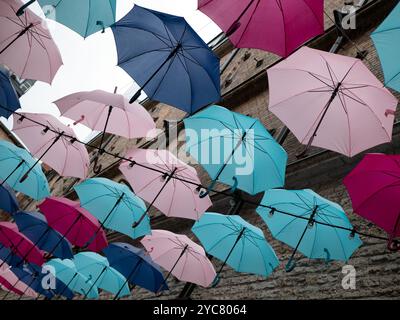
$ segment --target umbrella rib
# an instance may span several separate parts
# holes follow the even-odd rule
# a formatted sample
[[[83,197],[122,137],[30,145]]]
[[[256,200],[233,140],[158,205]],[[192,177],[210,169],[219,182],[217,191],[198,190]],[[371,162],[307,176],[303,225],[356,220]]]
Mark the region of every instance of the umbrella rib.
[[[246,25],[241,35],[240,36],[238,41],[236,42],[239,43],[242,39],[247,30],[248,26],[249,26],[251,21],[252,21],[254,15],[260,3],[260,0],[257,0],[257,3],[250,16],[249,20],[248,20]],[[251,6],[251,3],[250,4]]]
[[[159,52],[165,51],[166,52],[170,52],[171,47],[170,49],[169,47],[167,48],[162,48],[154,50],[155,49],[146,51],[140,53],[135,56],[130,56],[123,60],[118,62],[119,66],[120,65],[130,62],[135,59],[142,56],[156,51]]]
[[[312,210],[314,206],[313,204],[312,208],[309,203],[305,200],[307,199],[305,199],[299,195],[300,194],[296,192],[295,194],[298,199],[307,207],[308,207],[309,210]],[[315,196],[313,199],[313,203],[315,204],[315,200],[316,202]]]
[[[293,217],[290,221],[281,228],[281,229],[273,236],[277,238],[289,225],[295,222],[298,218],[299,217]],[[306,213],[298,215],[298,216],[302,217],[309,216],[310,214],[310,212],[306,212]]]
[[[352,154],[352,143],[351,130],[350,117],[348,111],[346,100],[340,93],[342,92],[338,92],[338,97],[343,109],[344,109],[346,115],[348,128],[349,133],[348,138],[348,149],[349,147],[348,153],[351,154]]]
[[[164,37],[159,34],[152,31],[135,26],[124,25],[120,24],[116,24],[115,27],[118,28],[136,29],[147,33],[151,34],[166,45],[169,49],[172,49],[174,47],[170,46],[172,43],[173,42],[169,43],[167,42],[171,40]],[[168,37],[169,39],[169,35],[167,33]],[[153,51],[155,51],[154,49]]]
[[[233,133],[235,132],[232,130],[236,129],[232,127],[231,129],[230,124],[226,123],[223,121],[218,119],[218,120],[213,118],[202,116],[197,116],[194,118],[190,119],[191,121],[195,120],[206,119],[204,120],[209,120],[221,123],[222,125]]]
[[[252,234],[247,235],[251,238],[251,240],[249,239],[250,242],[254,244],[254,245],[260,253],[264,264],[264,269],[265,267],[266,274],[267,274],[271,273],[269,272],[267,264],[265,258],[261,249],[257,243],[258,242],[254,239]],[[257,239],[259,240],[267,242],[266,241],[265,237],[264,239]],[[272,267],[271,268],[272,270]]]
[[[145,189],[155,182],[156,180],[160,178],[160,176],[159,176],[155,177],[155,178],[151,180],[147,183],[141,188],[138,190],[137,190],[136,194],[138,194],[138,195]]]
[[[176,58],[177,54],[175,54],[170,60],[168,64],[168,66],[166,70],[158,84],[154,92],[151,96],[152,97],[154,97],[157,93],[164,81],[164,80]]]
[[[286,56],[287,54],[287,39],[286,32],[285,15],[283,9],[282,4],[280,0],[275,0],[278,7],[281,12],[282,18],[283,29],[284,39],[284,44],[285,48],[284,50]]]
[[[177,55],[179,61],[182,65],[186,72],[189,80],[190,90],[190,105],[192,105],[193,97],[193,91],[191,78],[189,72],[188,65],[187,67],[186,61],[183,62],[179,53]]]
[[[85,31],[85,38],[87,37],[88,33],[89,23],[91,16],[91,9],[92,1],[90,0],[88,2],[88,14],[86,26]],[[63,0],[60,0],[59,4],[61,1]]]

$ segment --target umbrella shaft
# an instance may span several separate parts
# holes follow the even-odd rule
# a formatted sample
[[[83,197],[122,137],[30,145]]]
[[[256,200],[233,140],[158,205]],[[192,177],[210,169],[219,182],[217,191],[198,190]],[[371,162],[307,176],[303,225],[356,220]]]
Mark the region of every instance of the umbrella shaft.
[[[26,293],[30,288],[31,284],[32,285],[36,278],[36,275],[35,278],[32,274],[32,279],[29,283],[28,285],[27,283],[27,287],[19,298],[18,300],[22,300],[21,299]],[[38,296],[37,299],[40,295],[38,292]]]
[[[229,258],[233,252],[239,241],[242,237],[245,231],[245,228],[243,228],[239,234],[234,244],[231,249],[222,265],[219,270],[217,274],[217,276],[221,273]]]
[[[121,287],[115,296],[113,300],[117,300],[119,299],[119,295],[122,291],[124,287],[129,281],[130,278],[133,277],[133,276],[138,269],[140,265],[140,262],[138,262],[132,270]]]
[[[63,296],[62,295],[65,291],[71,284],[74,279],[75,279],[78,274],[79,273],[75,273],[74,275],[68,283],[68,285],[67,283],[61,292],[60,292],[59,296]]]
[[[235,147],[232,151],[228,158],[225,161],[223,165],[218,172],[218,173],[214,179],[214,181],[218,180],[218,179],[223,172],[226,167],[227,166],[229,162],[235,154],[235,153],[239,147],[240,147],[243,142],[244,138],[245,138],[247,133],[245,132],[242,137],[240,141],[239,140],[237,144]]]
[[[2,186],[19,168],[25,163],[25,160],[21,160],[20,162],[13,170],[6,178],[6,179],[2,181],[0,185]]]
[[[41,240],[45,237],[50,230],[50,227],[48,227],[46,231],[42,233],[42,234],[39,238],[27,252],[22,258],[22,261],[24,261],[29,255],[37,246]],[[57,245],[58,247],[58,244]]]
[[[20,15],[24,14],[25,9],[27,8],[37,0],[31,0],[19,8],[17,12],[16,13],[17,16],[22,16]]]
[[[108,112],[104,127],[102,134],[100,143],[99,148],[99,152],[102,152],[104,139],[106,130],[108,126],[109,121],[112,111],[113,107],[111,106],[109,106]]]
[[[107,267],[104,267],[103,269],[96,279],[93,283],[92,285],[84,296],[84,298],[85,300],[92,289],[93,289],[96,284],[99,280],[100,278],[107,269]]]
[[[67,236],[74,226],[81,218],[82,217],[80,213],[73,222],[68,229],[63,235],[60,239],[56,244],[52,250],[47,254],[52,255],[56,249]]]
[[[7,49],[13,45],[16,41],[26,33],[30,30],[29,29],[33,27],[33,26],[32,22],[31,24],[24,28],[9,44],[0,51],[0,54],[4,53]]]

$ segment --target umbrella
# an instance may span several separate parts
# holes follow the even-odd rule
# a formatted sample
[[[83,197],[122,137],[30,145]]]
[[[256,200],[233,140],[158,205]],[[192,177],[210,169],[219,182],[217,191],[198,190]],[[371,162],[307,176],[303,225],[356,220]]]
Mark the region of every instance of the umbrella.
[[[85,38],[101,30],[102,30],[103,34],[105,29],[115,22],[116,10],[116,0],[98,0],[94,1],[88,0],[70,0],[66,1],[62,0],[38,0],[40,6],[44,9],[46,16],[66,26],[80,35]],[[30,0],[18,10],[17,15],[22,14],[26,8],[37,0]]]
[[[185,127],[187,152],[199,162],[208,173],[213,181],[204,195],[212,189],[217,180],[226,184],[245,191],[253,195],[271,188],[284,186],[287,155],[285,151],[273,138],[259,120],[233,112],[219,106],[212,106],[184,120]]]
[[[119,167],[125,177],[132,187],[136,195],[150,203],[150,205],[135,224],[140,223],[152,205],[169,217],[177,217],[198,220],[203,213],[212,205],[211,201],[209,197],[199,198],[198,193],[198,187],[201,183],[194,168],[176,158],[173,154],[166,150],[154,150],[134,149],[125,156],[132,161],[123,161]]]
[[[0,245],[0,260],[4,261],[6,264],[14,267],[15,266],[19,266],[23,265],[23,262],[21,258],[14,254],[13,255],[13,251],[1,244]]]
[[[89,158],[88,153],[84,145],[78,143],[74,131],[54,117],[46,114],[27,114],[23,113],[21,118],[14,117],[13,131],[23,142],[28,148],[34,157],[39,157],[35,165],[30,168],[25,174],[20,181],[24,180],[38,163],[42,160],[56,171],[62,176],[74,177],[84,179],[88,173],[89,163]]]
[[[0,268],[0,284],[2,289],[16,294],[20,296],[24,295],[35,298],[39,295],[37,293],[23,282],[22,283],[14,272],[17,268],[13,268],[7,264],[0,260],[0,262],[2,265]],[[7,293],[2,300],[4,300],[9,295]]]
[[[124,276],[116,270],[110,266],[108,260],[104,257],[96,253],[90,252],[82,252],[75,255],[74,260],[77,270],[84,275],[93,283],[92,287],[96,286],[113,294],[119,297],[130,295],[130,291]]]
[[[283,61],[268,70],[270,94],[270,104],[269,108],[281,121],[285,123],[301,143],[307,145],[303,155],[311,145],[335,151],[351,157],[367,149],[380,144],[391,141],[394,116],[398,101],[380,82],[359,59],[321,51],[304,47]]]
[[[73,261],[68,259],[60,260],[62,259],[53,259],[48,262],[44,265],[54,268],[55,273],[54,275],[61,281],[71,290],[80,294],[86,295],[90,299],[98,299],[99,296],[97,287],[86,277],[82,274],[78,272],[75,265]]]
[[[118,54],[118,65],[123,69],[139,84],[140,88],[132,98],[131,103],[139,98],[143,90],[150,99],[169,104],[187,112],[192,113],[209,104],[220,100],[220,77],[219,60],[211,50],[189,25],[184,18],[149,10],[137,5],[123,18],[112,26]]]
[[[16,15],[17,10],[24,4],[19,0],[2,0],[0,4],[0,64],[6,65],[16,74],[21,78],[28,79],[38,80],[51,83],[56,73],[63,63],[60,53],[46,25],[46,22],[32,12],[28,8],[21,17]]]
[[[121,243],[117,242],[111,244],[106,248],[103,251],[111,266],[117,270],[126,278],[128,282],[134,285],[137,285],[152,292],[157,292],[161,290],[169,290],[164,280],[163,274],[159,269],[158,265],[156,265],[145,251],[126,243]]]
[[[86,210],[80,206],[79,202],[69,200],[65,198],[49,197],[38,206],[40,210],[46,217],[48,224],[53,228],[59,232],[74,245],[80,247],[85,247],[90,240],[90,244],[86,248],[92,251],[99,252],[108,245],[105,233],[97,219]]]
[[[21,108],[18,96],[10,81],[9,72],[3,68],[0,68],[0,117],[5,117],[7,120],[13,113],[13,112],[20,108]]]
[[[19,231],[32,241],[38,248],[56,257],[63,258],[73,258],[72,247],[68,240],[65,239],[64,236],[49,226],[45,217],[40,212],[27,212],[21,211],[12,216],[18,227]]]
[[[178,280],[194,283],[207,288],[213,281],[216,275],[213,265],[207,257],[203,248],[184,235],[180,235],[164,230],[152,230],[152,234],[143,238],[141,242],[151,257],[153,261],[165,269],[169,271],[164,283],[157,289],[160,291],[172,273]]]
[[[324,32],[324,22],[323,18],[324,0],[243,0],[199,0],[198,9],[208,16],[224,31],[235,46],[241,48],[252,48],[261,49],[282,56],[288,56],[297,48],[310,39]]]
[[[19,205],[14,192],[4,181],[0,181],[0,210],[2,210],[10,214],[12,214],[19,210]]]
[[[389,239],[388,248],[394,250],[400,249],[400,246],[395,238],[400,236],[400,200],[399,196],[400,188],[400,155],[367,154],[351,173],[345,177],[344,182],[350,196],[353,206],[354,212],[374,223],[386,231],[389,235]]]
[[[324,259],[328,262],[332,260],[336,260],[347,261],[353,253],[362,243],[358,236],[349,231],[353,229],[344,211],[339,205],[328,200],[320,196],[311,190],[307,189],[305,190],[270,190],[266,192],[257,211],[261,216],[274,237],[292,247],[295,248],[289,261],[286,266],[286,271],[291,271],[295,266],[294,256],[298,250],[311,259]],[[278,213],[280,210],[289,214]]]
[[[398,63],[398,53],[400,50],[400,5],[399,3],[385,20],[371,35],[371,37],[374,43],[381,61],[382,66],[385,79],[385,85],[400,92],[400,67]]]
[[[149,218],[147,217],[136,227],[132,229],[132,226],[146,210],[146,206],[142,200],[132,193],[126,185],[117,183],[105,178],[91,178],[74,187],[78,195],[82,206],[97,218],[101,223],[101,227],[105,227],[122,233],[134,238],[138,238],[151,232]]]
[[[41,166],[34,166],[36,161],[25,149],[17,147],[9,142],[5,141],[0,141],[0,178],[14,189],[36,200],[40,200],[49,195],[50,193],[48,182],[42,170]],[[22,182],[19,181],[21,178],[32,166],[33,168],[28,177]]]

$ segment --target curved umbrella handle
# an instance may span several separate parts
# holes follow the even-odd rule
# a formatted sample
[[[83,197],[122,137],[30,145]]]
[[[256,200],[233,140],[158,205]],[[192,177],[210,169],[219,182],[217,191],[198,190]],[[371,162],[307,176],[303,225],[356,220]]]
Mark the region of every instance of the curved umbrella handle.
[[[209,186],[208,186],[206,191],[201,191],[199,194],[199,198],[203,199],[204,198],[209,195],[209,194],[213,189],[216,183],[216,180],[213,180]]]
[[[24,14],[26,8],[27,8],[37,0],[31,0],[19,8],[17,12],[16,13],[17,16],[20,16]]]
[[[290,272],[293,271],[293,270],[296,266],[296,261],[292,258],[290,258],[290,259],[286,265],[285,268],[286,272]]]
[[[96,21],[96,25],[99,26],[103,27],[102,28],[102,32],[100,33],[105,33],[105,26],[103,22],[104,21]]]
[[[99,174],[100,173],[102,169],[102,165],[100,164],[98,164],[99,158],[99,156],[96,156],[94,160],[93,171],[95,174]]]
[[[400,251],[400,241],[395,239],[391,239],[391,241],[390,239],[387,246],[388,250],[389,250],[393,252],[397,252]]]

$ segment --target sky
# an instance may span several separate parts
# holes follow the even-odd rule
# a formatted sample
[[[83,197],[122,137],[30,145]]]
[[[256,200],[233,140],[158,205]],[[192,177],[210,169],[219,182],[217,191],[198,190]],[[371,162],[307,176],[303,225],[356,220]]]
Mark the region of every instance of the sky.
[[[133,91],[132,86],[136,86],[131,78],[121,68],[117,67],[117,55],[112,31],[108,28],[104,34],[96,33],[85,40],[77,34],[64,26],[48,19],[48,25],[53,37],[59,48],[64,64],[59,70],[51,85],[39,81],[20,99],[23,112],[48,113],[58,117],[61,115],[57,108],[52,102],[69,94],[80,91],[86,91],[99,89],[113,92],[115,87],[118,87],[117,92],[123,94],[129,91]],[[199,35],[207,42],[219,34],[220,30],[209,18],[197,10],[197,0],[117,0],[117,21],[132,9],[135,4],[152,9],[184,17]],[[73,126],[79,139],[88,139],[91,134],[91,130],[81,125]],[[44,17],[43,13],[37,3],[30,7],[34,12]],[[13,128],[11,119],[5,124],[9,129]],[[71,123],[66,119],[60,119],[65,123]]]

